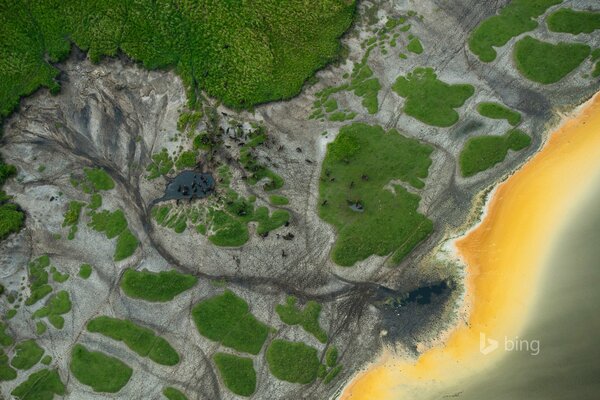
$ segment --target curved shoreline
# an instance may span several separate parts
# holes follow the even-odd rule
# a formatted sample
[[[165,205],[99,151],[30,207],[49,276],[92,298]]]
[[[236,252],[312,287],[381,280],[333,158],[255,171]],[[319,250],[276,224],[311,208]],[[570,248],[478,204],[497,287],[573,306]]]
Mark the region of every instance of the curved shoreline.
[[[594,178],[600,174],[600,93],[573,111],[547,138],[541,149],[516,171],[487,194],[480,220],[460,237],[449,242],[466,265],[465,303],[468,319],[464,324],[459,318],[442,346],[429,349],[416,360],[403,359],[387,351],[364,372],[358,374],[343,391],[341,400],[390,400],[427,398],[434,394],[451,394],[443,391],[494,365],[506,352],[499,349],[486,355],[480,353],[480,339],[487,346],[489,338],[500,340],[517,337],[525,325],[537,292],[536,287],[550,251],[579,204],[586,198]]]

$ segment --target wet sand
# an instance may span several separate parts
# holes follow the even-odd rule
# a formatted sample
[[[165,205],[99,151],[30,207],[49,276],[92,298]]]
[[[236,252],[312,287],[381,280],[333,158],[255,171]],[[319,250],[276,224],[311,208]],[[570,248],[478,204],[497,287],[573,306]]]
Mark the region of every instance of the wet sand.
[[[466,299],[469,311],[467,323],[462,323],[455,328],[443,346],[428,350],[416,360],[399,359],[388,352],[351,382],[342,395],[343,400],[376,400],[423,399],[461,396],[462,385],[486,376],[486,371],[498,365],[508,354],[504,348],[505,338],[512,341],[517,339],[534,340],[522,336],[538,299],[543,297],[542,273],[547,269],[552,257],[552,252],[560,243],[560,238],[588,197],[592,195],[595,184],[600,173],[600,96],[597,95],[552,133],[545,146],[520,169],[492,192],[482,220],[477,226],[455,242],[457,253],[467,266]],[[480,352],[481,333],[500,342],[497,350],[485,355]]]

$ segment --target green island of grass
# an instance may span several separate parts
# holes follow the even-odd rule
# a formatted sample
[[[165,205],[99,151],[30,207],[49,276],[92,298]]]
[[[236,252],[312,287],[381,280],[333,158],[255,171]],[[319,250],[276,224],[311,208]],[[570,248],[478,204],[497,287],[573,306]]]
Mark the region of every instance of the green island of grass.
[[[39,362],[44,354],[44,350],[34,340],[30,339],[21,342],[16,345],[15,350],[15,354],[11,362],[11,366],[17,369],[22,370],[28,370]]]
[[[311,334],[322,343],[326,343],[328,337],[326,332],[321,327],[319,323],[319,318],[321,309],[321,305],[314,301],[308,301],[304,309],[302,311],[297,305],[297,298],[293,296],[288,296],[286,300],[286,304],[280,304],[276,306],[276,311],[282,321],[288,325],[300,325],[303,329]]]
[[[460,155],[460,164],[461,172],[464,177],[468,177],[490,168],[504,160],[509,150],[517,151],[528,147],[531,143],[531,138],[520,130],[515,129],[502,136],[482,136],[470,138],[466,143]]]
[[[514,50],[514,55],[517,67],[523,76],[533,81],[544,84],[551,84],[559,81],[574,70],[590,55],[591,49],[588,45],[576,43],[570,43],[562,42],[554,44],[538,40],[529,36],[527,36],[516,43]]]
[[[0,241],[4,239],[13,233],[19,232],[24,223],[25,215],[16,204],[10,202],[11,198],[10,196],[6,195],[4,191],[0,190]],[[0,156],[0,189],[1,189],[8,178],[15,176],[17,171],[15,167],[4,163]]]
[[[13,342],[14,342],[12,338],[6,331],[8,329],[8,325],[4,322],[0,321],[0,345],[4,347],[12,346]]]
[[[57,370],[44,369],[33,373],[23,382],[14,389],[10,394],[20,400],[53,400],[55,395],[62,396],[65,394],[65,386],[63,383]]]
[[[121,261],[133,255],[138,247],[139,245],[139,241],[136,236],[132,233],[130,229],[124,229],[119,235],[117,239],[115,251],[114,256],[114,261]]]
[[[52,288],[48,283],[48,273],[47,268],[50,264],[50,259],[47,255],[43,255],[28,264],[28,276],[30,284],[30,296],[25,301],[25,305],[33,305],[45,297],[52,292]]]
[[[91,211],[91,220],[89,226],[96,231],[105,233],[107,239],[117,238],[114,256],[114,261],[121,261],[131,256],[135,251],[139,245],[139,241],[135,235],[128,228],[128,223],[122,210],[119,209],[112,212],[105,210],[99,212]]]
[[[591,33],[600,28],[600,12],[577,11],[567,8],[563,8],[553,13],[548,17],[547,22],[550,31],[568,33],[575,35],[582,33]]]
[[[252,358],[240,357],[234,355],[223,353],[216,353],[213,358],[225,386],[232,392],[241,396],[250,396],[256,391],[256,373],[254,369]]]
[[[270,371],[278,379],[294,383],[307,384],[314,382],[317,377],[320,366],[321,365],[318,357],[316,349],[301,342],[292,342],[279,339],[275,339],[269,346],[267,350],[266,356]]]
[[[154,302],[165,302],[173,300],[176,296],[191,288],[196,284],[198,279],[194,276],[180,273],[174,270],[169,271],[153,272],[147,270],[137,271],[129,268],[124,271],[120,286],[127,296],[138,299]]]
[[[42,318],[47,317],[49,322],[57,329],[62,329],[64,325],[64,318],[61,316],[71,311],[72,304],[68,292],[64,291],[60,291],[51,297],[46,305],[37,310],[33,313],[32,318]]]
[[[287,197],[279,195],[271,195],[269,199],[269,201],[272,205],[279,206],[288,205],[289,203],[289,201]]]
[[[126,364],[118,359],[96,351],[90,351],[81,344],[76,344],[73,348],[71,356],[70,370],[76,379],[83,384],[91,387],[95,392],[112,393],[116,393],[122,389],[128,382],[131,377],[133,370]]]
[[[180,359],[178,354],[168,342],[163,338],[155,334],[152,330],[138,325],[128,320],[124,320],[105,316],[100,316],[89,321],[87,325],[88,331],[101,334],[115,340],[124,342],[128,347],[142,357],[147,357],[158,364],[170,366],[177,364]]]
[[[101,191],[106,191],[111,190],[115,187],[115,183],[108,173],[102,168],[84,168],[84,173],[86,178],[86,182],[84,182],[84,192]]]
[[[440,127],[448,127],[453,125],[459,120],[459,115],[455,110],[463,105],[474,93],[473,86],[466,84],[456,84],[452,85],[439,80],[433,68],[416,68],[405,77],[399,76],[392,88],[399,95],[406,98],[404,110],[407,114],[429,125]]]
[[[187,396],[186,396],[180,391],[179,390],[172,387],[165,387],[162,392],[165,397],[169,400],[188,400]]]
[[[406,138],[393,129],[385,133],[382,127],[356,123],[342,128],[335,141],[329,144],[322,168],[319,192],[319,216],[337,229],[337,239],[331,254],[333,261],[342,266],[349,266],[372,255],[385,256],[393,252],[393,262],[399,262],[420,242],[432,232],[433,226],[431,221],[416,211],[421,197],[408,191],[398,180],[417,189],[423,188],[431,161],[432,148],[413,139]]]
[[[5,381],[9,381],[13,380],[17,378],[17,374],[16,370],[9,365],[9,357],[5,354],[3,349],[0,347],[0,382]]]
[[[103,56],[113,56],[121,52],[151,69],[173,67],[183,81],[193,103],[196,90],[202,90],[235,108],[242,108],[269,101],[292,97],[300,91],[306,79],[337,57],[340,51],[339,37],[349,28],[355,13],[356,1],[340,0],[323,0],[317,4],[287,0],[259,0],[248,3],[209,2],[161,3],[145,0],[126,5],[103,0],[90,3],[34,2],[24,7],[20,2],[11,0],[4,4],[0,19],[2,29],[0,59],[11,61],[0,66],[0,116],[4,116],[17,106],[20,97],[30,94],[42,85],[56,92],[60,89],[55,79],[59,71],[50,64],[68,58],[72,43],[87,51],[91,60],[96,62]]]
[[[503,119],[507,120],[510,124],[514,126],[518,125],[521,121],[521,114],[508,108],[503,105],[499,103],[491,102],[483,102],[479,103],[477,109],[480,115],[493,119]]]
[[[490,62],[496,59],[497,54],[494,48],[503,46],[512,38],[526,32],[534,30],[538,25],[536,19],[543,14],[550,7],[561,3],[562,0],[513,0],[507,5],[501,9],[499,14],[491,17],[483,21],[479,25],[471,34],[468,42],[470,50],[484,62]]]
[[[413,37],[410,41],[407,46],[407,50],[413,53],[418,54],[422,54],[424,50],[420,40],[416,37]]]
[[[192,317],[200,334],[211,340],[238,351],[255,355],[259,353],[269,333],[269,327],[256,319],[249,309],[247,302],[229,290],[225,290],[223,294],[199,302],[192,310]]]
[[[81,265],[79,270],[78,275],[83,279],[88,279],[93,271],[92,265],[86,263]]]

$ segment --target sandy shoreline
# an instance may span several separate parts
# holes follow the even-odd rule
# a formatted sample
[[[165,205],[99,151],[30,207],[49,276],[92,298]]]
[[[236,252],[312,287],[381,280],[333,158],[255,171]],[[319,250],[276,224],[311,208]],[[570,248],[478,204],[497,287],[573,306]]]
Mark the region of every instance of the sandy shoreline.
[[[504,340],[517,338],[526,323],[535,296],[539,295],[535,290],[551,249],[578,206],[586,197],[594,180],[600,173],[600,94],[573,111],[548,137],[541,150],[512,175],[495,187],[487,196],[480,221],[453,243],[467,269],[465,306],[468,311],[468,322],[456,325],[443,346],[432,348],[421,355],[418,360],[399,359],[387,352],[348,385],[341,396],[342,400],[376,400],[419,399],[437,395],[453,395],[444,391],[449,387],[455,387],[463,380],[494,365],[505,353],[503,346]],[[481,334],[500,342],[500,348],[486,355],[480,352]]]

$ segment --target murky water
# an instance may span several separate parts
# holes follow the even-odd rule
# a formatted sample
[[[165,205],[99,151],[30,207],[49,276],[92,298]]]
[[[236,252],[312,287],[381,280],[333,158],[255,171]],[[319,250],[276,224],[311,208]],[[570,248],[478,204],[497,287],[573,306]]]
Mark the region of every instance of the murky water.
[[[600,179],[594,193],[557,242],[550,261],[545,269],[534,308],[533,316],[518,339],[500,340],[500,346],[506,345],[510,348],[518,343],[520,351],[513,349],[494,367],[472,378],[472,383],[453,388],[436,398],[457,398],[465,400],[559,400],[594,400],[600,398],[600,209]],[[533,355],[536,340],[539,344],[539,355]]]
[[[201,173],[189,170],[180,173],[169,182],[165,190],[164,196],[155,202],[177,199],[176,200],[182,199],[203,198],[209,195],[214,191],[215,183],[213,176],[209,173]]]

